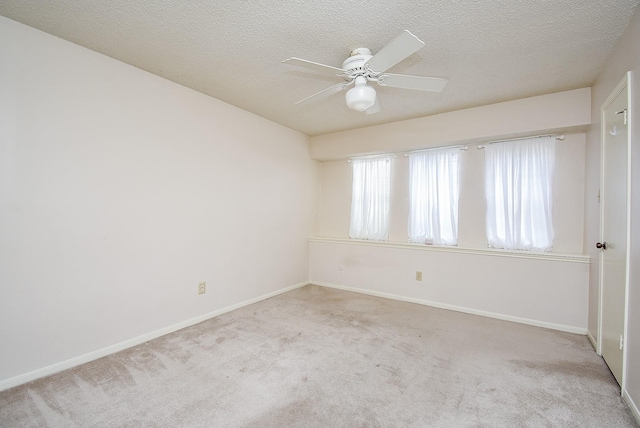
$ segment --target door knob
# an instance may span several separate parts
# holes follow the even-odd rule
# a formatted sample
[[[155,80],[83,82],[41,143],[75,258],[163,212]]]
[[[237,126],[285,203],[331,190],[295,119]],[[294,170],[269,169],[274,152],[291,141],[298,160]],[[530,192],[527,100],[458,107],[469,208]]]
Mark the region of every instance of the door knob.
[[[596,242],[596,248],[606,250],[606,242],[601,242],[603,243],[598,242],[597,244]]]

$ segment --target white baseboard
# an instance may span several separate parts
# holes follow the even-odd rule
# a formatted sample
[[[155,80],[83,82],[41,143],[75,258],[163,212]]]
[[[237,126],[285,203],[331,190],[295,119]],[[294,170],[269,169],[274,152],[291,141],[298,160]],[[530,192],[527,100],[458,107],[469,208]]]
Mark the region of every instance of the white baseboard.
[[[587,335],[587,329],[583,328],[552,323],[491,312],[437,302],[408,297],[389,293],[374,291],[347,286],[333,284],[315,281],[310,281],[311,284],[369,295],[418,304],[444,309],[508,321],[566,332],[574,333],[583,335]]]
[[[629,407],[637,423],[640,425],[640,412],[638,408],[626,390],[622,390],[622,397]]]
[[[4,380],[0,382],[0,391],[14,387],[40,378],[54,374],[91,361],[120,351],[140,344],[156,338],[176,331],[199,323],[223,314],[278,295],[304,286],[309,284],[309,282],[302,282],[297,284],[263,295],[205,314],[190,319],[107,347],[39,369]]]

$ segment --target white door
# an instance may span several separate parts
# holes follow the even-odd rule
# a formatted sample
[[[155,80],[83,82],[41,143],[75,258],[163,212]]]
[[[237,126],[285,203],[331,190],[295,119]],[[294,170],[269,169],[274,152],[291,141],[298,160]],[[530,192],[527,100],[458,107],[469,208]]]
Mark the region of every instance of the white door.
[[[602,355],[619,384],[622,384],[623,374],[623,346],[625,330],[626,291],[627,283],[627,258],[628,170],[628,99],[627,82],[625,78],[603,105],[602,114],[602,172],[601,195],[601,241],[597,245],[601,250],[600,264],[601,278],[601,316],[600,347]]]

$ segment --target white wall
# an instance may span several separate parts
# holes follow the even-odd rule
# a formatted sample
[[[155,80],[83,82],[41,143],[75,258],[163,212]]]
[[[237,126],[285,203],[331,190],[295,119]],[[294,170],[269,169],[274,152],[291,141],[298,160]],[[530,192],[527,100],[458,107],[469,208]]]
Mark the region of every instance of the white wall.
[[[640,42],[640,10],[638,7],[593,87],[592,118],[593,124],[587,136],[586,157],[587,178],[586,185],[585,243],[591,258],[589,321],[589,333],[597,339],[598,305],[598,284],[599,272],[598,259],[599,253],[595,248],[595,243],[599,241],[599,207],[597,197],[599,189],[600,171],[600,142],[601,122],[600,113],[602,104],[628,71],[633,72],[630,84],[631,94],[630,101],[631,115],[630,119],[631,151],[631,219],[630,283],[628,307],[628,330],[626,356],[625,394],[632,404],[636,417],[640,421],[638,410],[640,403]]]
[[[317,234],[316,211],[319,172],[315,161],[310,158],[308,137],[219,101],[78,46],[0,17],[0,218],[0,383],[68,360],[308,280],[308,236]],[[198,281],[207,281],[207,294],[197,296]]]
[[[582,334],[586,333],[588,298],[587,288],[588,274],[588,260],[580,256],[550,255],[536,257],[514,253],[465,249],[459,250],[447,250],[407,244],[360,242],[312,237],[310,279],[312,283],[330,286],[419,303]],[[423,272],[422,281],[416,281],[415,271]]]
[[[311,137],[311,152],[314,159],[323,161],[341,159],[360,154],[364,154],[405,151],[451,144],[461,142],[470,143],[558,132],[585,132],[591,120],[590,112],[591,88],[579,89],[456,111],[359,129]]]
[[[590,89],[586,88],[362,129],[311,138],[313,156],[321,161],[321,195],[318,237],[311,239],[310,280],[315,283],[340,287],[439,306],[586,334],[587,323],[589,259],[583,254],[584,181],[585,129],[590,119]],[[392,188],[389,244],[364,243],[348,240],[351,198],[351,167],[345,157],[372,152],[395,152],[454,144],[469,144],[469,151],[461,151],[461,189],[459,207],[459,246],[453,249],[412,245],[407,244],[407,225],[409,206],[408,183],[408,160],[399,154],[392,162]],[[475,143],[523,135],[539,135],[551,132],[565,134],[565,140],[557,143],[557,159],[554,183],[554,224],[556,232],[553,254],[508,254],[487,248],[485,228],[484,169],[484,151],[477,149]],[[424,281],[415,281],[415,271],[423,272]]]

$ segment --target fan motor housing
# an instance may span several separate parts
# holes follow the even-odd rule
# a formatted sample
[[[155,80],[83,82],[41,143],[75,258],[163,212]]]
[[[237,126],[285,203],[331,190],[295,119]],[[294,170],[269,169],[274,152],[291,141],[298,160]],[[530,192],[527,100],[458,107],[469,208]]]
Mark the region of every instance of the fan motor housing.
[[[364,75],[367,73],[363,66],[372,57],[370,49],[365,48],[356,48],[351,52],[351,56],[344,61],[341,68],[351,76]]]

